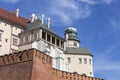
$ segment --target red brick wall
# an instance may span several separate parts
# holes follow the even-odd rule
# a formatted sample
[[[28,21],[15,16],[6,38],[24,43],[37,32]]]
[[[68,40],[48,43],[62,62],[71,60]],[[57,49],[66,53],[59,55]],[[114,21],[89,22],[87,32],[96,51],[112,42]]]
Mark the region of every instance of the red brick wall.
[[[52,77],[52,73],[51,75],[52,71],[52,58],[47,55],[46,55],[43,53],[39,51],[34,50],[34,54],[33,63],[32,76],[31,80],[53,80]]]
[[[19,63],[9,65],[1,66],[0,67],[0,80],[30,80],[31,76],[32,65],[32,61],[27,61]]]
[[[31,53],[32,53],[32,50],[27,51],[27,50],[24,51],[16,53],[3,56],[0,57],[0,80],[30,80],[31,78],[31,74],[33,62],[32,60],[34,59],[32,59],[33,57]]]

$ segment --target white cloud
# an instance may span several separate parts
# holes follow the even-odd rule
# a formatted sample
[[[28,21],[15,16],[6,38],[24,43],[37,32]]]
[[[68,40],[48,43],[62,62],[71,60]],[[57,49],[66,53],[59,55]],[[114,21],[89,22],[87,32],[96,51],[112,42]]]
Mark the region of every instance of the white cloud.
[[[52,16],[52,21],[53,19],[55,23],[56,22],[55,19],[57,19],[57,22],[63,23],[67,25],[68,25],[72,24],[75,20],[82,19],[84,19],[90,16],[92,12],[92,10],[91,6],[94,6],[96,4],[100,4],[104,3],[109,4],[114,0],[53,0],[49,2],[47,3],[49,3],[47,7],[47,10],[49,11],[46,11],[50,13],[46,15]]]
[[[80,0],[78,1],[84,2],[90,4],[95,4],[99,3],[95,0]]]
[[[113,0],[100,0],[103,2],[107,4],[111,4]]]
[[[2,1],[10,3],[15,3],[19,1],[20,0],[2,0]]]
[[[117,47],[116,45],[113,45],[111,46],[103,52],[96,56],[95,56],[94,60],[95,58],[94,63],[94,67],[95,71],[113,71],[117,70],[115,71],[120,70],[120,66],[119,68],[120,64],[120,62],[118,61],[111,61],[113,60],[112,57],[113,59],[113,54],[115,50]]]
[[[57,18],[58,20],[56,21],[59,21],[63,23],[69,25],[67,24],[72,24],[73,21],[79,19],[83,19],[89,16],[90,16],[91,12],[90,6],[88,5],[79,3],[74,0],[52,0],[52,3],[51,1],[49,9],[50,11],[49,10],[50,14],[56,16],[54,17],[59,17]]]
[[[110,3],[114,0],[79,0],[77,1],[85,2],[85,3],[94,5],[95,4],[103,4],[101,3],[112,4]]]

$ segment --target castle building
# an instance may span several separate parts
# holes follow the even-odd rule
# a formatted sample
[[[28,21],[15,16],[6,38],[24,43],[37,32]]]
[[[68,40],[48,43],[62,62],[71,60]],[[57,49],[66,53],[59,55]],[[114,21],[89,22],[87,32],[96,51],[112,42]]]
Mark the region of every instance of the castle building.
[[[93,55],[91,54],[87,48],[80,48],[80,41],[77,36],[77,30],[75,28],[71,27],[69,27],[69,28],[65,30],[66,47],[66,49],[64,53],[65,54],[65,58],[66,66],[69,68],[67,68],[68,70],[66,71],[72,72],[76,72],[80,74],[85,74],[90,76],[94,76],[92,64],[92,59]],[[76,65],[78,66],[75,66]]]
[[[22,32],[24,29],[26,24],[29,20],[23,17],[19,16],[19,9],[17,9],[12,12],[7,11],[1,8],[0,9],[0,55],[6,54],[9,53],[18,51],[19,39],[18,34]]]
[[[77,36],[77,29],[71,26],[66,29],[64,34],[65,36],[65,38],[60,37],[60,36],[53,32],[50,28],[50,18],[48,18],[48,21],[47,26],[44,22],[44,15],[42,15],[41,19],[37,18],[39,19],[36,18],[35,14],[31,14],[30,18],[32,19],[30,20],[29,20],[23,17],[19,16],[19,9],[17,9],[12,12],[10,12],[0,8],[0,55],[8,54],[9,53],[13,53],[18,51],[22,51],[28,49],[34,48],[40,51],[44,54],[49,56],[52,57],[52,67],[58,70],[65,71],[72,73],[75,72],[79,74],[85,74],[83,75],[94,77],[93,68],[92,63],[93,65],[92,59],[93,55],[91,54],[87,48],[80,48],[80,41],[78,37]]]

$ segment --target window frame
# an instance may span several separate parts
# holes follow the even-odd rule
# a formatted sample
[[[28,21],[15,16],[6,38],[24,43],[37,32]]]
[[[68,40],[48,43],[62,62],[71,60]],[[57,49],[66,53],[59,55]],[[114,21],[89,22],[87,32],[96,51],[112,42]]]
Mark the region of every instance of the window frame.
[[[67,61],[70,65],[71,62],[71,58],[69,57],[67,57]]]
[[[79,58],[79,64],[82,64],[82,58]]]
[[[1,30],[0,30],[0,41],[2,41],[2,33],[5,31]]]
[[[84,64],[87,64],[87,58],[84,58]]]

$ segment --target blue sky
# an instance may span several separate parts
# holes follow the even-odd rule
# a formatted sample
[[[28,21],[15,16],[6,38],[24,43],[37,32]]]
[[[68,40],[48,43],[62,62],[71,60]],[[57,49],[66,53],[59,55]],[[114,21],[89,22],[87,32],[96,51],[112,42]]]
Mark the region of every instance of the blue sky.
[[[38,16],[42,14],[42,13],[45,14],[46,19],[48,18],[46,17],[51,17],[51,29],[57,33],[58,35],[62,36],[64,35],[64,31],[68,26],[72,25],[76,28],[78,29],[78,35],[81,41],[81,47],[85,47],[89,48],[90,52],[94,55],[94,68],[95,76],[98,77],[104,78],[106,80],[119,80],[120,72],[120,26],[120,0],[0,0],[0,7],[1,7],[10,11],[15,10],[13,9],[19,8],[20,10],[20,15],[25,16],[23,17],[29,18],[31,13],[35,13]]]

